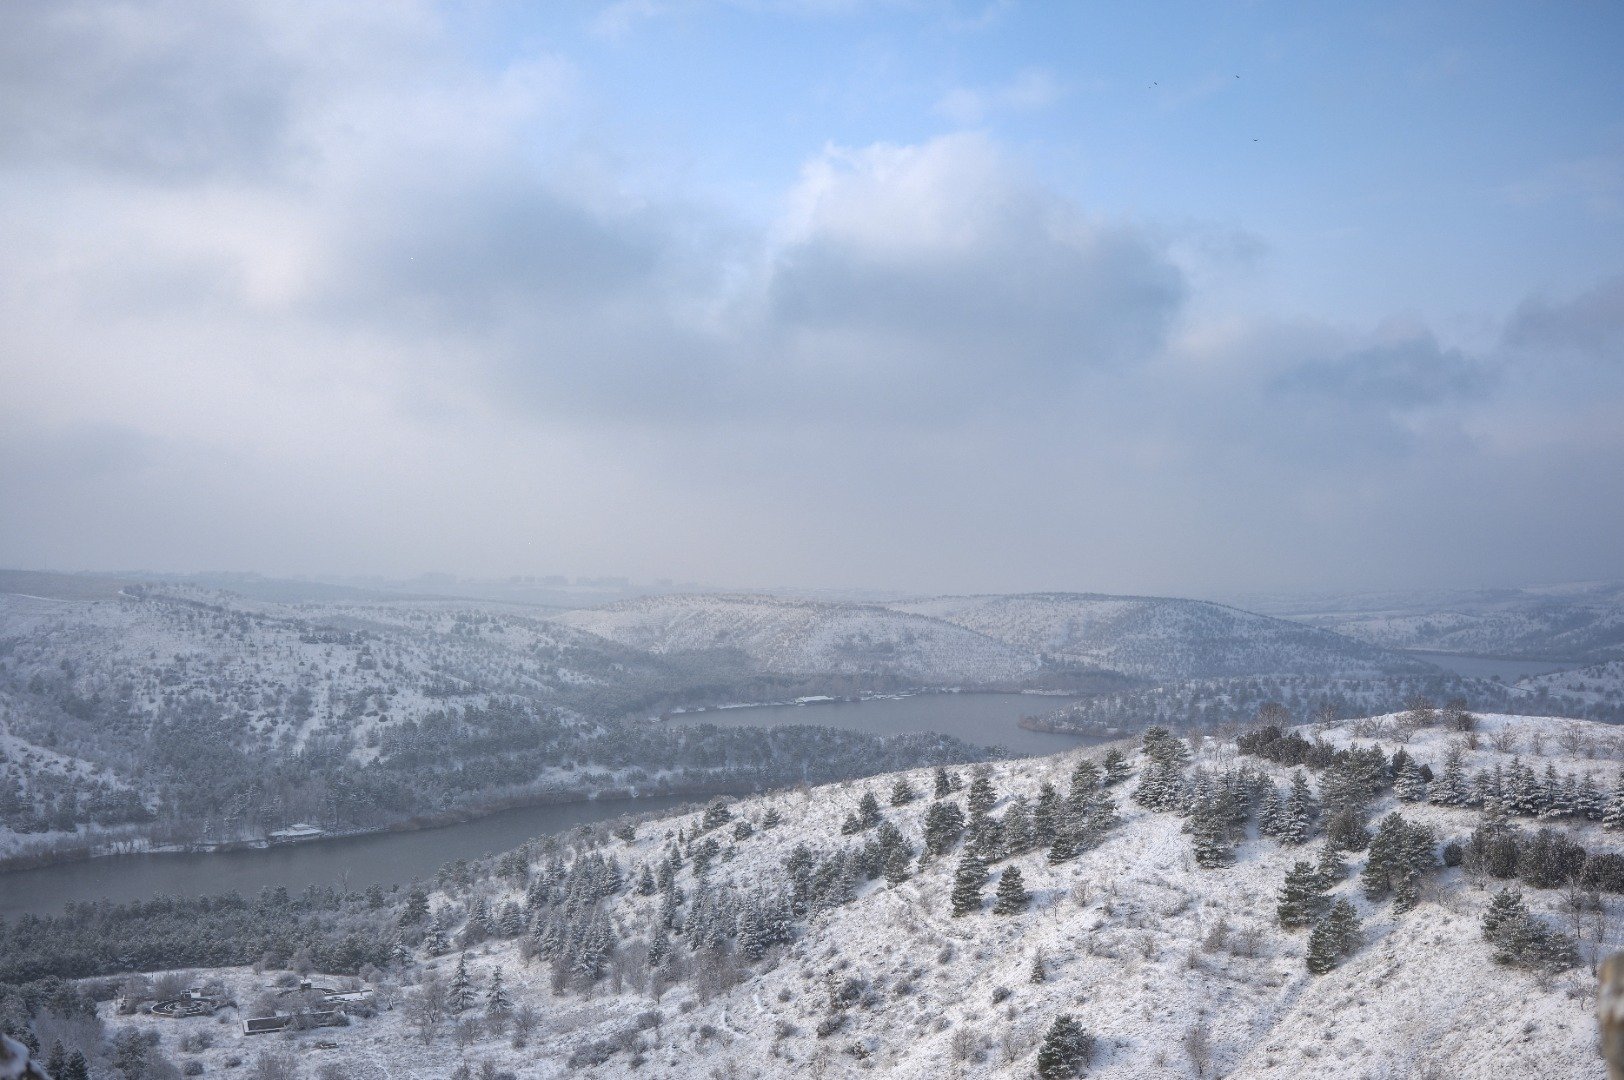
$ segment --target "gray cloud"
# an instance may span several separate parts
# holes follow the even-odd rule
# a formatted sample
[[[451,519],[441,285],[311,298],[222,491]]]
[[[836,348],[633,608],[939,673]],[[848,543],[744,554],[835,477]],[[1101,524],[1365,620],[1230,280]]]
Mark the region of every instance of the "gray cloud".
[[[1196,302],[1207,283],[1267,261],[1266,246],[1231,227],[1162,229],[1100,218],[1034,179],[996,139],[973,134],[811,152],[776,221],[751,223],[668,190],[644,192],[577,128],[564,61],[533,55],[498,73],[470,67],[438,35],[428,9],[167,3],[151,5],[14,5],[0,14],[1,228],[18,240],[1,252],[0,561],[316,570],[611,571],[752,583],[857,581],[908,588],[1092,587],[1152,590],[1492,572],[1542,578],[1618,566],[1610,536],[1624,465],[1617,385],[1577,368],[1543,384],[1537,410],[1516,392],[1548,353],[1618,360],[1624,285],[1615,280],[1570,300],[1531,299],[1512,315],[1500,348],[1461,349],[1423,325],[1367,331],[1308,320],[1215,318]],[[1445,513],[1457,521],[1446,552],[1429,520]],[[1595,478],[1588,487],[1544,480],[1552,470]]]
[[[1624,364],[1624,276],[1601,283],[1570,300],[1558,301],[1545,297],[1534,297],[1523,302],[1513,314],[1505,333],[1506,342],[1514,348],[1534,352],[1543,350],[1570,353],[1615,364]]]

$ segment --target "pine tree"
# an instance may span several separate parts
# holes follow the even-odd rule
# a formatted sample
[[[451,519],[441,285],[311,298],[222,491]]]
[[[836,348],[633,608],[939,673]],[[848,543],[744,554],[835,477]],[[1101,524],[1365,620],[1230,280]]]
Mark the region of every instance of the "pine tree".
[[[1103,766],[1105,774],[1105,781],[1108,785],[1118,783],[1128,778],[1131,774],[1131,768],[1125,755],[1118,749],[1114,747],[1107,750],[1103,758]]]
[[[1091,759],[1086,757],[1079,760],[1075,766],[1071,775],[1071,797],[1075,799],[1079,792],[1093,792],[1102,786],[1105,774],[1098,764]]]
[[[1621,771],[1618,779],[1610,795],[1602,820],[1605,828],[1612,831],[1624,830],[1624,771]]]
[[[1029,981],[1034,984],[1040,984],[1047,981],[1047,969],[1045,953],[1039,948],[1034,951],[1029,973]]]
[[[1308,971],[1313,974],[1323,974],[1333,969],[1345,957],[1357,948],[1359,937],[1359,922],[1356,911],[1347,900],[1338,900],[1333,904],[1325,918],[1318,923],[1310,934],[1305,961]]]
[[[997,802],[997,795],[991,783],[990,776],[984,771],[978,771],[971,783],[967,800],[968,808],[971,818],[986,817]]]
[[[1008,866],[1001,875],[996,890],[996,900],[993,910],[994,914],[1005,915],[1019,914],[1025,910],[1032,897],[1025,887],[1019,866]]]
[[[1047,860],[1052,865],[1062,864],[1078,857],[1080,850],[1075,834],[1070,829],[1062,829],[1055,837],[1048,851]]]
[[[1282,927],[1293,929],[1311,925],[1320,915],[1326,906],[1325,887],[1316,869],[1306,861],[1298,861],[1286,874],[1277,907],[1277,920]]]
[[[897,807],[903,806],[912,802],[917,798],[917,794],[904,776],[899,776],[893,786],[890,801],[892,806]]]
[[[1057,791],[1051,783],[1044,781],[1040,787],[1034,809],[1033,819],[1035,843],[1041,846],[1050,846],[1063,824],[1062,802]]]
[[[415,925],[427,917],[429,910],[429,903],[427,891],[421,884],[414,882],[410,888],[399,919],[399,924],[404,927]]]
[[[1305,842],[1312,833],[1318,807],[1305,774],[1300,769],[1293,772],[1292,787],[1284,802],[1280,817],[1278,837],[1282,842],[1295,845]]]
[[[942,855],[951,850],[958,842],[965,828],[964,814],[957,802],[941,801],[932,804],[926,812],[924,830],[925,851],[934,856]]]
[[[966,852],[960,862],[956,872],[951,898],[951,915],[957,917],[979,912],[982,902],[981,890],[988,877],[987,865],[980,854],[972,850]]]
[[[1460,745],[1452,743],[1447,751],[1442,773],[1437,782],[1431,787],[1431,801],[1437,805],[1452,806],[1462,806],[1468,802],[1468,794],[1464,770],[1464,753]]]
[[[1002,853],[1006,857],[1016,856],[1032,850],[1037,844],[1035,826],[1024,796],[1016,798],[1005,812],[1000,822],[1000,840]]]
[[[1228,866],[1234,861],[1234,851],[1228,835],[1228,828],[1216,803],[1208,799],[1197,806],[1189,822],[1195,859],[1202,868],[1213,869]]]
[[[886,855],[882,870],[883,875],[888,884],[895,886],[905,881],[909,876],[913,853],[908,845],[898,845],[890,848]]]
[[[60,1073],[55,1074],[57,1080],[89,1080],[89,1074],[88,1063],[82,1051],[76,1049],[68,1055],[66,1064]]]
[[[1258,818],[1259,834],[1265,837],[1277,838],[1281,831],[1281,816],[1284,810],[1284,801],[1279,790],[1271,783],[1267,788],[1259,807]]]
[[[1606,806],[1606,801],[1592,773],[1586,773],[1578,786],[1576,811],[1583,819],[1594,822],[1601,822]]]
[[[934,798],[939,799],[945,798],[953,793],[957,786],[944,767],[937,767],[934,774]]]
[[[771,829],[776,827],[780,824],[782,819],[779,811],[775,808],[769,808],[763,816],[762,823],[763,829]]]
[[[486,1009],[489,1014],[505,1013],[512,1010],[512,1003],[504,987],[501,968],[493,969],[491,984],[486,995]]]
[[[1400,800],[1408,802],[1423,802],[1427,796],[1427,785],[1416,763],[1413,758],[1405,761],[1396,778],[1395,785],[1395,793]]]
[[[1316,873],[1321,883],[1322,890],[1328,890],[1345,877],[1347,872],[1347,861],[1338,848],[1328,842],[1321,850],[1316,865]]]
[[[449,1002],[452,1009],[459,1013],[474,1005],[475,997],[467,965],[467,953],[462,953],[449,988]]]
[[[883,813],[878,800],[872,791],[865,790],[859,802],[858,815],[864,830],[877,826],[883,819]]]
[[[1039,1080],[1070,1080],[1082,1076],[1092,1052],[1093,1039],[1071,1015],[1061,1014],[1055,1019],[1045,1035],[1036,1059],[1036,1069]]]

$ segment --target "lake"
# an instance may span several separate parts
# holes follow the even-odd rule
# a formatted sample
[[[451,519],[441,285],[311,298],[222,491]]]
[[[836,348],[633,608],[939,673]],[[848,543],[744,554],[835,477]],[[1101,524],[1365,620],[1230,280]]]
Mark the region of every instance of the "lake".
[[[411,832],[381,833],[228,852],[112,856],[0,874],[0,917],[59,913],[69,901],[131,901],[160,895],[207,895],[236,891],[250,897],[266,886],[284,885],[295,894],[311,884],[332,884],[347,888],[408,883],[415,878],[428,879],[447,861],[511,849],[537,836],[568,831],[576,825],[671,808],[702,799],[686,796],[655,796],[511,809],[457,824]],[[811,724],[888,734],[930,730],[952,735],[978,745],[1001,745],[1017,755],[1041,755],[1068,750],[1097,741],[1069,735],[1025,731],[1017,726],[1022,716],[1049,712],[1075,698],[981,692],[728,709],[682,714],[669,722],[741,727]]]
[[[568,831],[578,825],[671,808],[697,801],[689,796],[654,796],[640,799],[617,799],[510,809],[458,824],[409,832],[380,833],[227,852],[118,855],[0,874],[0,917],[13,918],[22,914],[60,914],[67,902],[107,899],[117,902],[149,899],[160,894],[195,896],[237,891],[250,898],[265,886],[283,885],[296,894],[310,884],[331,884],[356,890],[370,884],[406,884],[415,878],[430,879],[445,862],[511,849],[537,836]]]
[[[927,693],[903,697],[754,706],[674,715],[669,722],[688,724],[706,723],[731,727],[771,727],[791,725],[819,725],[886,735],[931,731],[954,736],[976,745],[1000,745],[1017,755],[1036,756],[1070,750],[1096,741],[1077,736],[1024,730],[1017,725],[1022,716],[1045,714],[1078,699],[1068,696],[1028,695],[1009,693]]]
[[[1491,678],[1498,676],[1504,683],[1512,683],[1521,678],[1562,670],[1578,666],[1573,663],[1493,657],[1482,657],[1421,650],[1409,650],[1412,654],[1458,675],[1466,677]]]

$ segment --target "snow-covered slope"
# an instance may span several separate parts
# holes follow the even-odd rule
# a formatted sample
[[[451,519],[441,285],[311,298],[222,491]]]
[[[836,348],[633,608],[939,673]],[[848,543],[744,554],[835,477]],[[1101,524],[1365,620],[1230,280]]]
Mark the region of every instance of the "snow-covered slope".
[[[1387,674],[1431,670],[1418,661],[1335,634],[1211,603],[1183,599],[1063,593],[939,597],[893,604],[894,609],[948,621],[1028,652],[1056,655],[1135,676],[1160,679],[1200,678],[1260,674],[1337,675]]]
[[[660,654],[736,649],[765,671],[793,673],[885,674],[932,683],[1005,683],[1019,680],[1038,668],[1032,649],[994,640],[961,626],[874,605],[800,600],[758,595],[684,595],[635,599],[602,608],[574,611],[557,616],[559,622],[629,646]]]
[[[822,858],[864,842],[840,829],[866,789],[886,797],[894,778],[757,797],[732,805],[730,820],[707,829],[698,813],[641,824],[631,839],[577,836],[560,845],[537,844],[521,860],[535,876],[590,854],[616,860],[629,885],[594,902],[620,943],[612,972],[586,992],[552,990],[546,961],[525,959],[517,939],[473,943],[464,954],[475,991],[471,1019],[497,971],[516,1008],[535,1010],[540,1022],[521,1043],[450,1018],[421,1020],[425,987],[450,981],[460,954],[415,959],[382,983],[399,1007],[344,1029],[293,1036],[297,1050],[331,1039],[331,1059],[355,1075],[445,1077],[461,1064],[528,1077],[824,1077],[874,1074],[907,1078],[1033,1076],[1037,1047],[1056,1015],[1069,1013],[1096,1039],[1090,1078],[1450,1078],[1456,1080],[1600,1080],[1587,964],[1546,977],[1494,964],[1479,927],[1492,890],[1474,887],[1457,868],[1436,873],[1412,911],[1365,899],[1357,879],[1362,853],[1332,894],[1353,904],[1362,918],[1362,945],[1326,975],[1304,968],[1305,933],[1276,926],[1276,898],[1285,870],[1317,849],[1246,838],[1229,868],[1200,869],[1178,815],[1148,810],[1123,797],[1140,779],[1113,788],[1123,821],[1076,860],[1053,866],[1040,851],[1001,861],[992,877],[1019,866],[1034,899],[1020,914],[949,914],[956,854],[928,861],[905,881],[858,883],[853,898],[802,921],[792,943],[759,960],[691,958],[679,940],[673,981],[654,987],[641,960],[663,901],[630,885],[678,845],[691,855],[672,880],[689,902],[700,892],[690,844],[703,835],[719,841],[708,875],[709,892],[737,898],[771,893],[798,847]],[[1622,750],[1614,730],[1566,720],[1489,715],[1466,762],[1474,770],[1538,752],[1559,769],[1610,778]],[[1435,727],[1411,733],[1385,716],[1310,731],[1338,745],[1398,747],[1437,768],[1454,734]],[[455,934],[476,906],[496,912],[524,900],[509,859],[504,877],[480,870],[430,897],[446,929]],[[989,771],[999,816],[1046,781],[1064,791],[1075,760],[1072,755],[997,764]],[[1474,810],[1394,802],[1390,793],[1372,807],[1376,818],[1395,808],[1443,841],[1464,839],[1478,821]],[[915,848],[921,840],[931,776],[901,773],[925,798],[882,811]],[[207,1075],[268,1045],[232,1037],[196,1054]],[[1531,909],[1552,924],[1562,919],[1557,890],[1524,889]],[[1194,764],[1214,770],[1235,765],[1234,745],[1205,741]],[[538,920],[592,918],[592,908],[565,896],[538,912]],[[238,1000],[249,1000],[267,978],[242,969],[220,973]],[[1593,850],[1618,850],[1615,833],[1557,823]],[[213,1023],[140,1019],[169,1038]],[[1604,895],[1604,915],[1616,927],[1621,899]],[[1248,758],[1285,784],[1289,771]],[[1030,977],[1041,953],[1045,978]]]
[[[1613,583],[1582,583],[1542,587],[1424,592],[1413,594],[1357,594],[1301,599],[1259,599],[1264,609],[1382,646],[1492,656],[1594,661],[1624,657],[1624,585]]]

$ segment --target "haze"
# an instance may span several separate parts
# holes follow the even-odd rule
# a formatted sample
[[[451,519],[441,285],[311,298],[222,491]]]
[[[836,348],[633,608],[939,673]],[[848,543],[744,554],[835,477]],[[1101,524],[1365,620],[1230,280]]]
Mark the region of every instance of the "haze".
[[[1454,584],[1624,577],[1624,8],[1604,3],[1319,6],[1207,3],[1136,13],[1118,5],[759,0],[528,4],[73,2],[0,6],[0,566],[260,570],[276,573],[612,573],[742,585],[877,586],[925,591],[1066,588],[1184,593],[1338,585]]]

